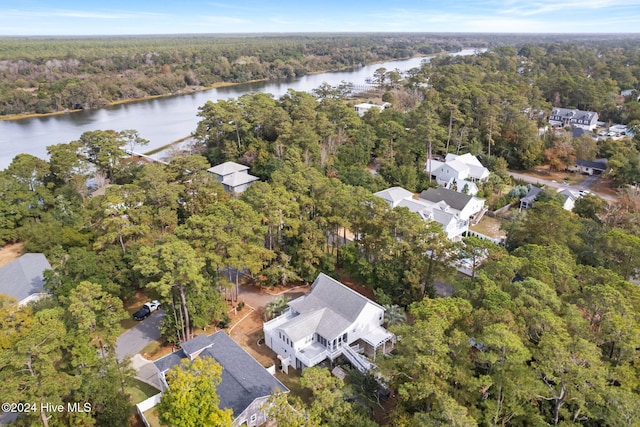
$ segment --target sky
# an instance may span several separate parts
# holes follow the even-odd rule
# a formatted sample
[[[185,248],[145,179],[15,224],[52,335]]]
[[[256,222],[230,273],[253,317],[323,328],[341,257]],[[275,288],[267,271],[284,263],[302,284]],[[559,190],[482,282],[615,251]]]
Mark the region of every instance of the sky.
[[[636,33],[640,31],[640,0],[493,0],[478,1],[460,0],[276,0],[213,0],[102,0],[0,0],[0,35],[9,36],[40,35],[97,35],[142,34],[293,32],[474,32],[497,33]]]

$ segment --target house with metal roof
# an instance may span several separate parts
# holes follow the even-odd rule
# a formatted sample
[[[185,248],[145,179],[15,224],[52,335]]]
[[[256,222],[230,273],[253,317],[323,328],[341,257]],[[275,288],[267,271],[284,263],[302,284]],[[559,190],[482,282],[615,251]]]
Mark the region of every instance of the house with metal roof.
[[[0,294],[5,294],[15,299],[21,305],[29,302],[38,300],[47,294],[43,287],[44,283],[44,278],[43,274],[45,270],[50,270],[51,266],[43,253],[27,253],[8,264],[0,268]]]
[[[207,171],[215,175],[217,180],[222,183],[225,190],[226,191],[233,194],[238,194],[244,192],[251,184],[259,179],[259,178],[248,173],[249,167],[244,165],[233,162],[226,162],[207,169]]]
[[[395,336],[383,327],[385,309],[381,306],[327,275],[321,273],[313,283],[311,291],[306,295],[289,302],[287,310],[278,317],[264,324],[263,328],[266,345],[276,353],[281,361],[283,370],[287,371],[289,366],[299,370],[314,366],[327,359],[334,360],[343,355],[358,371],[367,372],[374,364],[360,353],[365,354],[375,361],[376,354],[390,352],[395,342]]]
[[[584,111],[576,109],[554,108],[551,112],[548,120],[551,125],[564,127],[567,126],[582,128],[591,131],[597,127],[598,115],[596,112],[588,111]]]
[[[222,378],[217,387],[217,393],[220,400],[219,408],[230,408],[233,413],[233,427],[240,426],[258,426],[267,421],[267,416],[264,406],[273,392],[289,393],[287,388],[250,355],[236,343],[223,330],[211,335],[200,335],[182,344],[181,349],[155,361],[154,364],[157,369],[162,391],[169,387],[166,381],[166,372],[186,358],[193,360],[198,357],[213,357],[222,367]]]

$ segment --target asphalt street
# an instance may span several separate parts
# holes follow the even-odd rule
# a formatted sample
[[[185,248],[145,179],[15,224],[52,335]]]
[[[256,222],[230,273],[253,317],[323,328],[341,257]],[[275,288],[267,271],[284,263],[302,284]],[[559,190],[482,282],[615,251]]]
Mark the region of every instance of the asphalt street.
[[[119,360],[123,360],[128,355],[132,356],[139,353],[143,348],[152,342],[160,339],[160,324],[165,314],[161,308],[144,320],[140,321],[136,326],[128,330],[117,339],[116,346],[116,354]]]
[[[598,180],[601,176],[595,175],[588,176],[579,184],[575,185],[571,185],[553,180],[547,180],[515,172],[508,172],[513,178],[522,180],[522,181],[536,185],[544,185],[559,189],[564,189],[566,188],[574,191],[587,190],[607,201],[616,201],[615,197],[605,194],[596,192],[590,189]]]

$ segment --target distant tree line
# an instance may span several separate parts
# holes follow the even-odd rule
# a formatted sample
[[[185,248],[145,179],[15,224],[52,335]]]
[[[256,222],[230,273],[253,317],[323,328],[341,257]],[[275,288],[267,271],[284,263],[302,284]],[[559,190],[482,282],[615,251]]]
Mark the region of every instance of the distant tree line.
[[[72,109],[84,109],[101,107],[115,101],[178,93],[187,88],[208,87],[221,82],[236,83],[262,79],[285,79],[304,75],[311,72],[336,70],[381,61],[442,52],[459,50],[464,46],[484,46],[485,42],[469,37],[456,37],[420,34],[386,35],[311,35],[181,36],[85,38],[0,38],[0,115],[28,113],[46,113]]]

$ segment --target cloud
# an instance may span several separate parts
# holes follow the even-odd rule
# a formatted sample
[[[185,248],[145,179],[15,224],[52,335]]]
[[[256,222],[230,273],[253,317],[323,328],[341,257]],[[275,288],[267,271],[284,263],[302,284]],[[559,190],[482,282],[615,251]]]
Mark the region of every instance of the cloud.
[[[206,21],[211,23],[222,24],[249,24],[253,21],[246,19],[227,16],[218,16],[210,15],[208,16],[203,16],[202,19]]]
[[[608,9],[609,10],[618,9],[622,7],[630,7],[638,5],[637,0],[568,0],[560,2],[537,2],[505,1],[507,7],[502,9],[498,8],[498,12],[505,15],[515,15],[526,16],[558,12],[569,13],[577,11]]]
[[[5,12],[7,15],[19,17],[31,17],[36,18],[43,17],[47,18],[52,17],[77,18],[82,19],[100,19],[111,20],[148,18],[155,17],[155,18],[169,16],[164,14],[145,12],[107,12],[85,11],[54,10],[40,11],[32,11],[10,10]]]

